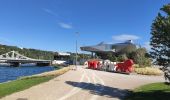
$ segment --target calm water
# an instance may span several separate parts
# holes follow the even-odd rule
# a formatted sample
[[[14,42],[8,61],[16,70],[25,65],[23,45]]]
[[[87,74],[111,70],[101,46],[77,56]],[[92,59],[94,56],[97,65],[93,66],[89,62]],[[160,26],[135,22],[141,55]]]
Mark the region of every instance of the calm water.
[[[35,74],[37,74],[53,70],[55,70],[55,68],[50,66],[43,67],[33,66],[28,66],[14,67],[4,66],[0,66],[0,83],[5,82],[10,80],[14,80],[18,78],[23,76],[27,76]]]

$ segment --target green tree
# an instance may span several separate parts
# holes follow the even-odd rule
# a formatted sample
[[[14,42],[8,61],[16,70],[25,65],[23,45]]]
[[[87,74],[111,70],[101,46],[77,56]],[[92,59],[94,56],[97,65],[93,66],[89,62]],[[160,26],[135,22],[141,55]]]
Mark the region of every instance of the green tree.
[[[127,55],[125,54],[121,54],[123,55],[119,55],[117,58],[117,61],[120,62],[122,62],[128,59]]]
[[[166,4],[168,5],[164,5],[163,8],[160,9],[162,12],[158,14],[156,18],[152,24],[151,30],[151,34],[152,36],[150,42],[151,47],[152,45],[152,51],[150,52],[151,56],[152,57],[156,60],[155,64],[161,65],[165,67],[169,66],[170,62],[170,4]]]
[[[111,61],[116,62],[117,61],[117,57],[112,53],[109,53],[105,56]]]
[[[136,46],[137,45],[132,44],[130,45],[129,45],[123,48],[122,49],[121,51],[116,54],[118,55],[122,55],[126,54],[127,55],[133,52],[137,49]]]
[[[139,64],[139,67],[146,67],[151,66],[151,60],[148,56],[147,51],[145,48],[138,48],[138,49],[130,54],[130,58],[134,60],[133,61],[137,64]]]
[[[12,50],[17,51],[21,54],[28,57],[36,59],[44,59],[51,60],[53,58],[54,52],[50,51],[46,51],[34,49],[30,49],[24,48],[22,49],[15,46],[11,46],[3,45],[0,44],[0,54],[2,54],[6,53],[10,51],[14,51]]]
[[[117,57],[115,56],[116,55],[111,52],[107,52],[105,53],[96,53],[96,54],[98,58],[106,60],[107,59],[114,62],[117,61]]]

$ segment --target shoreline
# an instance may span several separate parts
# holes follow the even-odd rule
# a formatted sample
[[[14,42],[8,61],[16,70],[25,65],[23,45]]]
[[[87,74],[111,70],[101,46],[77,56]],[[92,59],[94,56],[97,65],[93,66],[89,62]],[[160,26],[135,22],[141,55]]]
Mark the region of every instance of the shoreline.
[[[37,85],[48,81],[65,73],[69,71],[72,67],[70,66],[66,67],[64,67],[60,69],[52,71],[46,72],[39,74],[37,74],[25,77],[18,78],[18,79],[6,82],[0,83],[0,98],[2,98],[8,95],[10,95],[17,92],[22,91]],[[23,83],[27,83],[28,84],[23,84]]]

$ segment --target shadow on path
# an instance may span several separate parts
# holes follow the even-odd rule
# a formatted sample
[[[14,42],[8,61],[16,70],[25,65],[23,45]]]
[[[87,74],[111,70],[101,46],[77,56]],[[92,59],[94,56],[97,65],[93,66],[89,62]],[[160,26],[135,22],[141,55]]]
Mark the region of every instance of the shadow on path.
[[[100,84],[95,84],[83,82],[76,82],[70,81],[66,81],[66,83],[75,87],[77,87],[90,92],[92,94],[100,96],[104,96],[108,98],[117,98],[122,100],[129,92],[130,94],[130,91],[129,90],[125,90],[111,87],[102,85]]]

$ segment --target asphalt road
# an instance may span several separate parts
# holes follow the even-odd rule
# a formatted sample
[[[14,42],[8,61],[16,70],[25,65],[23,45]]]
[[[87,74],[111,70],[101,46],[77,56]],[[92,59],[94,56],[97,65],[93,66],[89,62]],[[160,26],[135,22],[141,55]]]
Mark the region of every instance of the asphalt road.
[[[134,75],[128,75],[116,73],[107,72],[94,70],[86,69],[82,68],[80,65],[76,71],[72,70],[66,73],[65,74],[53,79],[48,82],[40,84],[41,85],[34,86],[26,90],[12,94],[1,99],[4,100],[121,100],[127,95],[129,91],[141,85],[147,84],[149,83],[160,82],[164,81],[163,77],[161,76],[154,76]]]

